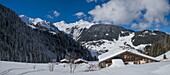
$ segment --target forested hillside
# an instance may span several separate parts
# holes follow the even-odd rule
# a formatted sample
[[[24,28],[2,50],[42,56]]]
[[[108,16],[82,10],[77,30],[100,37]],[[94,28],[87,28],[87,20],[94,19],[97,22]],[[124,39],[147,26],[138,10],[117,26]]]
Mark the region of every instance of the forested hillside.
[[[166,35],[163,39],[155,43],[147,50],[145,50],[149,53],[148,54],[155,57],[165,53],[170,50],[170,36],[168,35]]]
[[[63,58],[70,52],[75,52],[77,56],[82,58],[87,59],[91,58],[91,56],[88,50],[79,45],[79,43],[75,41],[70,37],[66,34],[62,32],[58,31],[55,32],[55,34],[51,33],[48,32],[50,31],[35,29],[33,29],[28,26],[20,19],[16,13],[11,10],[7,8],[2,5],[0,5],[0,60],[11,61],[30,62],[48,62],[52,60],[52,59],[56,59],[58,61]]]

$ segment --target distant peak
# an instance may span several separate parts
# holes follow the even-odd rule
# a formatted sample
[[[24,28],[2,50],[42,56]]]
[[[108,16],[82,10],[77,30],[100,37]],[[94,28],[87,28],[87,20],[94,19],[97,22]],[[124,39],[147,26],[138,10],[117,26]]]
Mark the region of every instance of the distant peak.
[[[36,24],[40,22],[41,22],[45,21],[39,18],[35,18],[34,20],[33,18],[33,24]]]
[[[25,23],[30,24],[35,24],[35,25],[40,22],[44,22],[42,21],[46,22],[47,21],[40,19],[42,18],[31,18],[24,15],[19,15],[19,16]]]
[[[43,20],[39,18],[35,18],[34,20],[40,21],[44,21]]]
[[[24,15],[19,15],[19,17],[27,17]]]
[[[54,25],[63,24],[61,25],[66,24],[64,20],[62,20],[62,21],[54,23]]]
[[[79,21],[75,21],[78,22],[87,22],[87,21],[80,19]]]

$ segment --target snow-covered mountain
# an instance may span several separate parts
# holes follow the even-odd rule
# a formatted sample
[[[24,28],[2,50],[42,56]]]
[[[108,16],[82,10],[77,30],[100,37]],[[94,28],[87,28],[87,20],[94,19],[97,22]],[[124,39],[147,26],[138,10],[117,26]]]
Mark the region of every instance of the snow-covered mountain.
[[[67,23],[64,21],[57,22],[55,23],[51,23],[47,21],[37,18],[34,19],[32,18],[25,17],[24,15],[20,15],[20,16],[24,22],[25,22],[31,26],[36,26],[39,22],[40,24],[40,25],[49,29],[55,28],[55,27],[61,31],[62,31],[72,36],[72,38],[80,43],[85,47],[89,49],[90,51],[95,52],[103,53],[109,51],[107,50],[112,50],[122,48],[130,48],[140,50],[144,50],[149,47],[153,45],[152,44],[161,40],[165,37],[166,33],[159,31],[143,30],[145,31],[135,31],[127,29],[124,28],[119,26],[106,24],[98,24],[87,22],[89,21],[80,20],[74,23]]]
[[[166,33],[158,31],[149,31],[151,30],[137,31],[137,32],[114,25],[102,24],[96,24],[81,20],[79,21],[74,23],[70,23],[68,24],[63,21],[54,23],[55,26],[59,28],[58,29],[67,33],[67,34],[71,34],[75,40],[79,41],[83,46],[87,48],[91,51],[93,52],[96,51],[101,53],[105,52],[109,50],[112,50],[122,48],[131,48],[140,50],[144,50],[146,47],[150,46],[155,42],[159,41],[159,40],[163,39],[166,34]]]
[[[55,33],[59,31],[57,27],[54,26],[51,22],[43,20],[39,18],[31,18],[24,15],[20,15],[19,17],[29,26],[34,29],[46,30],[52,33]]]
[[[35,25],[40,22],[42,23],[46,23],[47,22],[39,18],[34,18],[36,19],[28,17],[24,15],[20,15],[19,17],[27,24],[34,24]],[[49,22],[48,21],[48,23],[49,23]]]
[[[73,23],[65,23],[65,21],[62,21],[54,23],[49,22],[45,20],[43,20],[39,18],[31,18],[24,15],[20,15],[19,17],[29,26],[34,29],[38,27],[36,26],[41,26],[41,28],[43,27],[48,29],[49,30],[55,31],[57,30],[58,32],[58,28],[61,32],[62,31],[72,36],[73,38],[73,39],[77,40],[79,36],[83,30],[88,29],[93,25],[95,24],[93,23],[91,23],[87,21],[81,20],[77,21]]]
[[[53,22],[54,26],[58,27],[59,30],[64,31],[64,32],[73,36],[73,39],[78,40],[79,36],[82,32],[84,30],[88,29],[93,25],[95,24],[93,23],[91,23],[87,21],[81,20],[78,21],[74,23],[66,23],[63,21],[54,23]]]
[[[89,49],[91,51],[96,51],[100,53],[104,53],[110,50],[118,49],[123,48],[128,48],[140,50],[146,50],[146,47],[148,47],[152,46],[153,43],[163,40],[163,39],[167,34],[163,32],[157,31],[143,30],[145,31],[137,31],[137,32],[123,28],[118,26],[112,25],[97,24],[92,26],[87,30],[83,31],[81,35],[78,37],[81,37],[77,40],[82,43],[82,45]]]

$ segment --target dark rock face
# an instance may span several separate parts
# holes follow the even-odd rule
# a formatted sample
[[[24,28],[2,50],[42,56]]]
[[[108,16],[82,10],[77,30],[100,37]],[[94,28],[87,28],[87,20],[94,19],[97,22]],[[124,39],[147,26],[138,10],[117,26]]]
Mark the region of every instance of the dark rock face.
[[[84,41],[93,41],[103,39],[111,40],[111,42],[114,38],[115,39],[117,40],[119,36],[128,36],[130,32],[131,33],[134,31],[130,30],[117,26],[113,25],[109,25],[97,24],[99,25],[94,25],[88,29],[84,30],[80,36],[79,37],[78,41],[81,41],[79,42]]]
[[[10,61],[29,62],[49,62],[50,60],[55,59],[58,61],[65,57],[68,52],[74,52],[76,53],[78,57],[82,57],[85,59],[87,59],[91,57],[91,56],[88,50],[82,47],[79,43],[75,41],[70,37],[66,34],[57,30],[58,31],[53,31],[57,33],[55,34],[49,33],[49,32],[45,30],[33,29],[29,27],[22,21],[21,20],[16,13],[9,9],[1,5],[0,6],[0,60]]]
[[[168,35],[166,33],[158,31],[155,31],[146,30],[142,31],[139,31],[135,32],[135,36],[131,39],[135,41],[131,42],[134,44],[132,45],[138,46],[136,45],[145,44],[152,44],[159,41],[164,39],[165,35]]]

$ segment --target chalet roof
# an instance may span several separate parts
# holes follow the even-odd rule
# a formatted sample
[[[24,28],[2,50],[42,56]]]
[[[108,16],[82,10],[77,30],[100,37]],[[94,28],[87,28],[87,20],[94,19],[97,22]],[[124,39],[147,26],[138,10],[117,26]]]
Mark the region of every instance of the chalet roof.
[[[75,63],[86,63],[87,61],[83,59],[78,59],[73,62]]]
[[[170,59],[170,51],[167,52],[161,55],[156,57],[157,59],[162,60],[163,60],[163,56],[166,55],[166,57]]]
[[[104,61],[108,59],[116,56],[125,52],[129,52],[143,57],[157,61],[159,61],[159,60],[155,58],[141,53],[134,49],[127,49],[123,50],[119,49],[114,49],[116,50],[111,50],[101,55],[99,55],[98,59],[99,57],[99,62]]]

